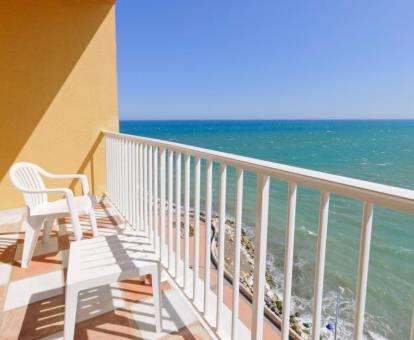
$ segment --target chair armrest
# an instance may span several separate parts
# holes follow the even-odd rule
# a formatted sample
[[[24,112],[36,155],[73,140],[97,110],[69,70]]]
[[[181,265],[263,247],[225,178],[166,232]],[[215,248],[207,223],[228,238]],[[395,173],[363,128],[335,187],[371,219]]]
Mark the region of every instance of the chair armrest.
[[[49,178],[58,179],[63,179],[76,178],[81,180],[82,189],[84,195],[88,195],[89,193],[89,187],[88,183],[87,176],[82,174],[52,174],[42,169],[42,175]]]
[[[39,194],[46,193],[44,194],[57,193],[63,193],[65,196],[68,206],[69,210],[74,211],[75,211],[74,198],[73,191],[67,188],[46,188],[44,189],[30,189],[32,190],[25,189],[21,190],[22,192],[32,194]]]

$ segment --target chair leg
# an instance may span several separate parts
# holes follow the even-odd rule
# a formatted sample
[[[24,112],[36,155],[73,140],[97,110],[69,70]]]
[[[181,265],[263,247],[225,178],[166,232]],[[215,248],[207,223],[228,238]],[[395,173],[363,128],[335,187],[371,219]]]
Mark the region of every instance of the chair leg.
[[[74,338],[74,334],[76,321],[76,315],[78,299],[78,290],[70,285],[67,285],[65,293],[65,302],[64,325],[64,333],[63,340],[71,340]]]
[[[98,236],[98,231],[96,219],[95,213],[93,208],[92,206],[90,213],[89,212],[91,226],[92,232],[94,237]]]
[[[153,296],[155,312],[155,318],[156,332],[159,333],[162,331],[162,315],[161,311],[162,305],[161,291],[160,284],[160,267],[158,263],[156,271],[152,274],[152,282]]]
[[[77,211],[70,210],[70,212],[71,222],[74,230],[76,242],[82,239],[83,235],[79,220],[79,217]]]
[[[38,218],[29,217],[27,221],[25,221],[25,234],[21,264],[21,268],[27,268],[31,260],[37,241],[41,227],[42,227],[43,219]]]
[[[43,243],[48,243],[49,238],[54,224],[55,220],[54,218],[48,218],[45,223],[44,227],[43,228]]]

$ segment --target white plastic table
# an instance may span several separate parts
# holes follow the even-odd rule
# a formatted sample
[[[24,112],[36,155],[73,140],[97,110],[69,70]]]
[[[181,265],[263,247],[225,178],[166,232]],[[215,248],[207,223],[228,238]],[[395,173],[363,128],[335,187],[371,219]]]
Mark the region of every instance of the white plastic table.
[[[162,328],[161,311],[160,270],[160,264],[154,252],[148,251],[149,247],[142,243],[142,238],[132,235],[110,235],[112,236],[99,237],[75,242],[71,242],[68,266],[65,301],[64,332],[64,340],[73,340],[76,318],[76,314],[78,299],[78,293],[83,290],[92,288],[125,280],[132,277],[150,275],[152,276],[153,295],[155,310],[156,332],[160,332]]]

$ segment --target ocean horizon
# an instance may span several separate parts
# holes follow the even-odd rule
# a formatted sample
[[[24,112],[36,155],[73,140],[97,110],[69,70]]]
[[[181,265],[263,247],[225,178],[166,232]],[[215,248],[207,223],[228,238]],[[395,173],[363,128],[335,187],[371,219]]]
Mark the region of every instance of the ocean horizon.
[[[414,122],[414,118],[376,118],[368,119],[364,118],[360,119],[352,118],[334,118],[330,119],[304,118],[290,118],[282,119],[284,118],[273,119],[261,118],[243,119],[234,119],[230,118],[216,119],[188,119],[182,118],[184,119],[119,119],[120,123],[125,122],[190,122],[377,122],[375,121],[382,122],[399,122],[403,121],[410,122]]]
[[[275,162],[414,190],[414,119],[386,119],[366,120],[345,119],[325,120],[321,119],[251,120],[120,120],[120,132],[129,134],[161,139]],[[367,297],[365,336],[369,339],[405,339],[409,337],[412,306],[405,303],[414,299],[414,216],[395,212],[375,206]],[[339,339],[347,339],[352,334],[356,277],[358,262],[360,229],[362,209],[362,203],[332,194],[329,218],[323,302],[323,319],[325,323],[334,322],[337,287],[344,287],[339,310]],[[295,236],[292,313],[298,312],[305,323],[311,321],[319,203],[319,191],[299,186]],[[282,293],[283,273],[284,240],[287,194],[287,184],[272,178],[270,190],[270,204],[268,250],[268,264],[276,280],[278,296]],[[255,221],[255,175],[246,172],[244,188],[243,223],[246,229],[253,233]],[[234,217],[234,169],[229,168],[226,211],[229,218]],[[218,179],[218,168],[214,167],[213,184],[213,209],[217,211]],[[201,208],[204,206],[204,172],[202,173]]]

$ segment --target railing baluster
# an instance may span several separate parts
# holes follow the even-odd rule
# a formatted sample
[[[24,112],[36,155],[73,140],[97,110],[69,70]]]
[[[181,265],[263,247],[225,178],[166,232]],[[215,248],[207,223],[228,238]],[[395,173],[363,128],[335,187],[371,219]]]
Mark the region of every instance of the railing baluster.
[[[122,205],[122,144],[121,146],[122,140],[118,139],[116,142],[116,146],[117,164],[117,207],[121,213],[122,209],[121,207]]]
[[[413,312],[411,326],[411,331],[410,340],[414,340],[414,306],[413,308]]]
[[[256,211],[255,245],[254,273],[253,298],[253,309],[252,332],[252,340],[258,340],[263,338],[263,324],[264,302],[265,275],[266,267],[266,257],[267,239],[268,219],[269,197],[269,177],[264,175],[258,174],[257,177],[257,188]]]
[[[111,138],[111,176],[113,176],[111,179],[111,194],[110,198],[114,200],[116,200],[116,156],[115,143],[115,139],[113,138]]]
[[[172,248],[173,242],[173,151],[169,149],[168,154],[168,270],[170,271],[172,270],[173,250],[173,246]]]
[[[127,178],[127,165],[126,167],[127,154],[126,149],[127,141],[123,141],[122,146],[122,159],[123,179],[123,186],[122,184],[123,191],[122,189],[123,194],[123,198],[122,213],[126,221],[127,219],[127,182],[126,184]]]
[[[112,173],[113,178],[111,178],[111,194],[110,199],[115,201],[116,203],[116,196],[117,198],[116,191],[116,182],[117,178],[116,171],[116,164],[117,166],[116,160],[115,139],[113,138],[111,138],[111,161]]]
[[[122,159],[123,153],[122,144],[122,140],[118,140],[118,174],[119,178],[118,183],[118,208],[123,215],[122,209],[123,197],[123,172]]]
[[[115,171],[115,162],[114,153],[115,155],[114,148],[114,139],[112,138],[110,138],[110,171],[111,169],[110,176],[110,184],[111,182],[110,189],[110,197],[111,199],[115,199],[115,187],[114,182],[116,178]]]
[[[114,178],[112,180],[112,195],[110,198],[115,205],[117,205],[117,192],[116,187],[117,187],[116,183],[117,179],[116,169],[117,165],[116,154],[116,142],[115,138],[112,138],[111,141],[112,164],[112,169]]]
[[[138,229],[138,212],[137,205],[138,201],[137,196],[137,180],[138,176],[137,169],[137,154],[136,149],[137,145],[136,142],[133,142],[132,147],[132,184],[130,190],[132,191],[132,195],[133,217],[133,223],[134,229]]]
[[[129,161],[128,157],[129,151],[129,141],[125,141],[124,146],[124,164],[123,162],[124,168],[124,193],[125,197],[124,208],[124,214],[126,222],[129,223],[129,194],[128,190],[129,172]]]
[[[120,211],[121,211],[122,201],[122,144],[121,146],[122,141],[121,140],[117,140],[117,172],[118,178],[117,182],[118,194],[118,199],[117,206]]]
[[[158,231],[159,226],[158,205],[159,205],[158,198],[158,151],[157,147],[154,147],[153,150],[153,216],[154,230],[153,241],[154,249],[157,254],[159,254],[159,249],[157,246],[158,238],[159,236]]]
[[[112,200],[115,198],[115,194],[113,188],[113,182],[115,178],[115,175],[113,171],[114,167],[114,155],[112,147],[113,147],[113,141],[112,137],[106,137],[106,138],[108,142],[108,148],[109,154],[108,152],[109,172],[109,176],[108,180],[109,182],[108,191],[108,195]]]
[[[119,206],[118,201],[118,151],[118,142],[114,137],[112,140],[112,157],[114,177],[113,180],[113,188],[114,196],[109,198],[114,201],[112,202],[115,203],[115,206]]]
[[[195,157],[195,174],[194,197],[194,257],[193,280],[193,298],[195,302],[198,302],[199,294],[199,255],[200,251],[199,247],[200,239],[200,177],[201,161],[199,157]]]
[[[355,314],[353,340],[360,340],[363,338],[364,318],[366,297],[366,293],[368,277],[369,260],[371,236],[373,215],[373,204],[364,201],[363,208],[363,217],[361,229],[359,262],[358,273],[356,297],[356,312]]]
[[[110,142],[108,137],[105,137],[105,146],[106,164],[106,191],[107,191],[109,195],[111,195],[110,186],[110,154],[109,150],[110,146]]]
[[[108,137],[106,137],[107,149],[107,188],[108,196],[113,198],[112,183],[113,178],[112,167],[113,163],[112,154],[112,138]]]
[[[239,291],[240,269],[240,253],[241,235],[242,213],[243,191],[243,170],[238,168],[237,167],[236,174],[236,217],[235,221],[234,234],[235,232],[234,243],[235,248],[234,251],[234,261],[233,284],[232,324],[232,340],[238,340],[238,327],[239,319],[238,321],[239,301]]]
[[[176,153],[176,188],[175,211],[176,232],[175,243],[175,278],[180,281],[179,269],[180,265],[180,244],[181,222],[181,153]]]
[[[140,144],[139,147],[139,208],[140,214],[139,212],[140,218],[140,222],[139,229],[142,230],[144,229],[144,213],[143,192],[143,144]]]
[[[126,158],[125,162],[126,176],[125,181],[126,179],[126,194],[127,202],[126,211],[126,215],[128,223],[131,223],[131,193],[129,189],[131,184],[131,171],[130,173],[131,161],[130,157],[131,151],[131,141],[127,141],[126,146]]]
[[[325,260],[326,244],[328,221],[329,209],[329,192],[321,192],[320,199],[319,225],[318,229],[317,252],[315,275],[313,306],[312,337],[313,340],[319,340],[320,336],[321,313],[323,292],[323,291]]]
[[[123,171],[123,141],[121,140],[119,140],[119,172],[120,176],[119,183],[120,190],[119,191],[119,207],[120,211],[122,214],[123,216],[123,197],[124,199],[123,192],[123,178],[124,180]]]
[[[206,184],[205,221],[205,260],[204,295],[204,312],[206,317],[208,317],[210,306],[209,294],[210,290],[210,264],[211,242],[211,220],[212,198],[212,161],[207,159],[206,164]]]
[[[144,145],[143,161],[144,179],[143,191],[144,197],[144,225],[145,233],[148,237],[149,236],[148,217],[148,146]]]
[[[135,143],[134,149],[135,161],[134,160],[135,168],[135,182],[134,186],[135,206],[136,222],[135,227],[138,231],[140,227],[140,220],[141,216],[139,210],[139,159],[139,144]]]
[[[160,151],[160,258],[161,262],[164,261],[165,234],[166,232],[165,228],[166,222],[166,211],[165,207],[166,203],[165,201],[166,195],[166,152],[165,148],[161,148]]]
[[[129,174],[130,180],[128,189],[130,198],[130,224],[135,227],[134,220],[135,211],[134,200],[134,193],[133,188],[135,172],[134,157],[134,142],[132,141],[130,142],[129,153],[129,168],[130,176]]]
[[[153,240],[154,231],[153,220],[153,180],[152,182],[153,170],[152,172],[153,161],[152,156],[153,158],[152,146],[149,146],[148,149],[148,212],[149,234],[149,239],[151,243]],[[152,244],[153,248],[156,244]]]
[[[123,150],[124,141],[120,139],[119,144],[119,160],[120,180],[120,195],[119,208],[122,215],[123,217],[124,213],[124,176],[124,168],[123,164],[124,164],[123,160],[124,148]]]
[[[126,182],[126,165],[125,167],[126,159],[126,141],[122,141],[122,187],[122,214],[125,220],[126,220]]]
[[[111,188],[111,165],[112,167],[111,158],[111,141],[109,137],[105,137],[106,161],[107,159],[106,166],[106,192],[108,193],[108,197],[112,195]]]
[[[285,241],[284,275],[283,312],[282,335],[282,340],[288,340],[289,338],[290,321],[292,276],[293,264],[294,238],[295,224],[296,208],[297,186],[295,183],[289,183],[288,188],[288,210],[286,226]]]
[[[133,213],[132,192],[131,187],[132,189],[132,176],[133,172],[132,159],[132,141],[129,141],[127,150],[128,152],[128,158],[127,163],[128,167],[127,170],[128,174],[127,183],[128,205],[128,220],[131,225],[133,224],[132,219]]]
[[[112,176],[114,176],[111,180],[112,193],[110,199],[116,201],[113,203],[118,204],[116,203],[117,197],[117,187],[116,183],[117,179],[116,169],[117,165],[116,154],[116,142],[114,138],[111,138],[111,156],[112,172]]]
[[[129,194],[128,190],[129,172],[129,161],[128,157],[129,151],[129,141],[125,141],[124,146],[124,164],[123,162],[124,168],[124,193],[125,197],[124,208],[124,214],[126,222],[129,223]]]
[[[190,209],[190,163],[191,159],[189,154],[185,154],[185,162],[184,189],[185,193],[184,194],[184,289],[188,292],[189,272],[189,231]]]
[[[217,311],[217,315],[216,328],[219,335],[223,330],[223,301],[224,279],[224,264],[225,242],[225,231],[226,209],[226,182],[227,166],[224,164],[220,164],[220,186],[219,209],[219,227],[218,268],[218,278]]]

